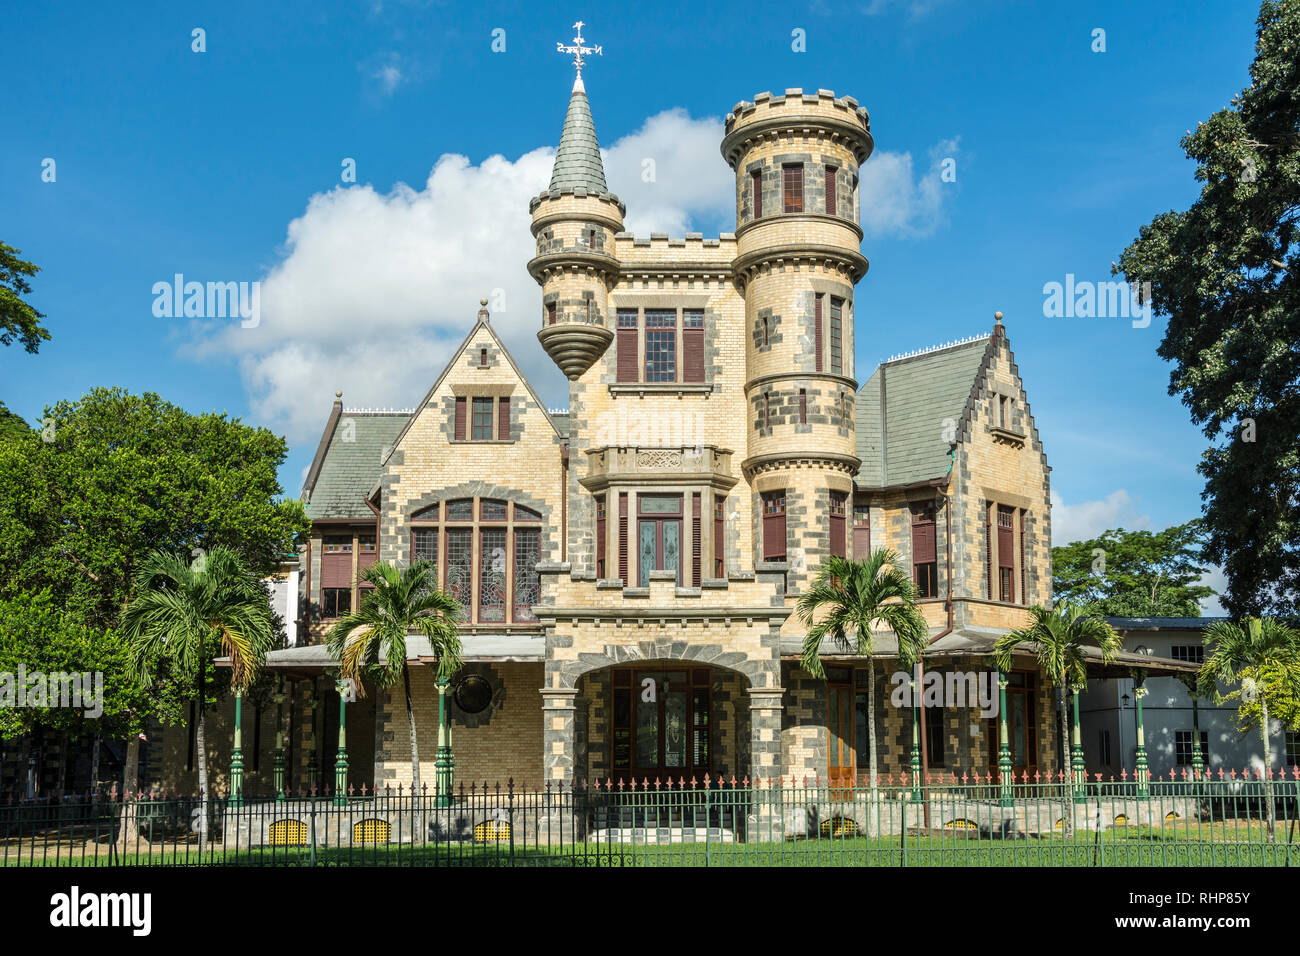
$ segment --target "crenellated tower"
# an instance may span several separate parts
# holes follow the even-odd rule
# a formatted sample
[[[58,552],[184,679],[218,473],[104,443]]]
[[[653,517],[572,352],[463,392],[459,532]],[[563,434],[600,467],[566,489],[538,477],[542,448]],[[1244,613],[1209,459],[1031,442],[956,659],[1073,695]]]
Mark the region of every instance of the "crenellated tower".
[[[863,235],[859,222],[859,168],[874,149],[867,111],[853,99],[822,90],[810,95],[795,88],[778,97],[766,92],[736,105],[726,121],[721,153],[736,174],[737,252],[732,268],[745,299],[746,396],[749,422],[747,450],[742,467],[753,491],[756,561],[779,559],[780,544],[759,531],[764,518],[783,508],[790,590],[798,592],[828,553],[840,553],[831,535],[851,518],[853,478],[858,466],[854,425],[854,286],[869,270],[860,248]],[[844,512],[845,523],[830,520]]]

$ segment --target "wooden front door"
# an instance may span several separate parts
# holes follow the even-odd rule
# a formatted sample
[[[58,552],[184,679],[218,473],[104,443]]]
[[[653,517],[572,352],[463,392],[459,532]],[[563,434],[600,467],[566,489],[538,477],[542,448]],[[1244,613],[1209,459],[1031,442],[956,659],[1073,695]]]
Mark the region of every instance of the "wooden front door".
[[[612,766],[615,780],[660,781],[701,780],[711,770],[711,670],[706,668],[620,668],[613,672]]]
[[[836,669],[828,669],[827,676],[828,777],[831,788],[852,788],[856,771],[854,741],[854,691],[852,683],[852,672],[847,670],[842,674]]]

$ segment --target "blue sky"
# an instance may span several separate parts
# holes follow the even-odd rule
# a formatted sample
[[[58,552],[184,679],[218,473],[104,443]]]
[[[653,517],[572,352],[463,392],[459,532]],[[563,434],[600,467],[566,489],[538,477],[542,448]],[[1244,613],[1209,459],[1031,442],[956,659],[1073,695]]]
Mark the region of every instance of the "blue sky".
[[[1250,2],[1104,3],[815,2],[811,5],[734,3],[577,7],[405,2],[225,3],[28,5],[0,38],[7,87],[0,153],[0,237],[43,267],[32,296],[54,337],[33,357],[13,347],[0,352],[0,399],[32,422],[45,405],[103,384],[157,392],[191,410],[220,409],[287,434],[293,450],[281,478],[296,494],[337,386],[348,404],[406,407],[416,402],[473,320],[480,294],[499,293],[494,321],[549,403],[565,404],[563,381],[535,343],[540,294],[523,269],[530,248],[525,197],[545,183],[573,75],[555,47],[581,16],[587,41],[604,45],[585,75],[611,188],[627,201],[631,229],[715,233],[732,228],[729,174],[717,151],[720,118],[736,101],[793,86],[853,95],[869,110],[878,151],[864,170],[864,252],[873,265],[857,291],[857,362],[861,377],[888,355],[987,330],[1002,310],[1053,470],[1057,528],[1091,532],[1114,524],[1159,528],[1199,514],[1201,436],[1166,389],[1169,368],[1154,355],[1165,322],[1137,330],[1125,319],[1045,319],[1044,282],[1109,279],[1110,263],[1154,214],[1192,202],[1197,186],[1176,141],[1248,82],[1256,9]],[[178,273],[200,281],[264,281],[262,325],[154,317],[152,286]],[[658,159],[655,183],[637,177],[643,157]],[[957,182],[938,181],[943,158],[956,160]],[[357,185],[339,181],[344,159],[356,160]],[[192,51],[192,29],[206,30],[206,53]],[[55,159],[56,181],[41,181],[43,159]],[[1105,29],[1106,52],[1092,52],[1095,28]],[[492,52],[493,30],[505,30],[505,52]],[[792,30],[805,31],[806,52],[793,51]]]

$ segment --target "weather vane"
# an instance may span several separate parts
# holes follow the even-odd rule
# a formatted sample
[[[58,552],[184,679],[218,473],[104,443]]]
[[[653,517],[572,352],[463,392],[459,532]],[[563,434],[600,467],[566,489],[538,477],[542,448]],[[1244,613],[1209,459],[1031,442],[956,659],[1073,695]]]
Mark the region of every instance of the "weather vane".
[[[584,25],[584,21],[578,21],[572,26],[576,34],[574,38],[574,45],[566,46],[562,41],[557,43],[557,52],[568,54],[573,54],[574,58],[573,62],[578,74],[578,80],[580,81],[583,67],[585,63],[584,54],[604,55],[601,45],[589,47],[584,45],[584,40],[581,34],[581,30]]]

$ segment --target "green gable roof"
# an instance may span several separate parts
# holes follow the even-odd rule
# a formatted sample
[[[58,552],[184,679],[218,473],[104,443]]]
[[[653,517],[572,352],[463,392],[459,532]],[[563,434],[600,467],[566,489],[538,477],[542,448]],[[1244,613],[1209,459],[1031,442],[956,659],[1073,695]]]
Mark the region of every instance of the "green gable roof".
[[[313,486],[309,488],[308,516],[313,520],[334,519],[373,520],[374,515],[365,502],[365,498],[380,476],[385,449],[393,443],[410,416],[410,412],[370,412],[345,410],[341,412],[330,436]]]
[[[575,85],[568,108],[550,182],[550,190],[584,187],[591,192],[601,194],[608,193],[594,125],[585,92]]]
[[[950,460],[945,421],[951,418],[954,431],[959,432],[963,414],[974,390],[991,341],[988,335],[880,364],[856,397],[856,427],[858,455],[862,462],[858,474],[858,484],[868,487],[904,485],[944,477],[949,470]]]

